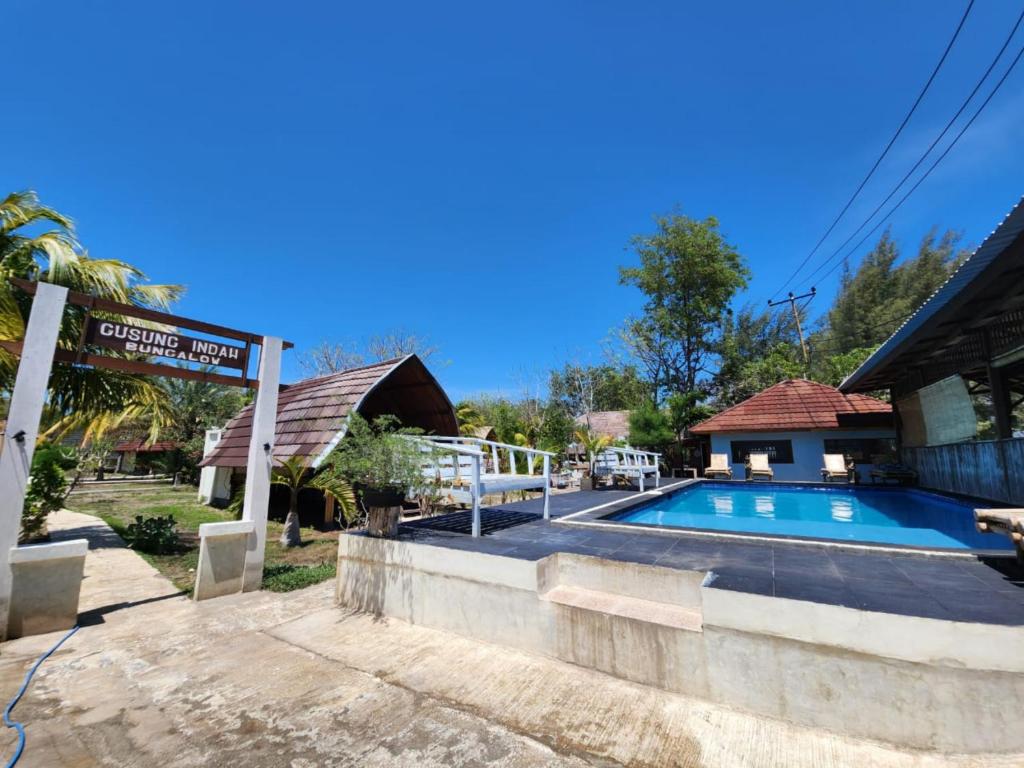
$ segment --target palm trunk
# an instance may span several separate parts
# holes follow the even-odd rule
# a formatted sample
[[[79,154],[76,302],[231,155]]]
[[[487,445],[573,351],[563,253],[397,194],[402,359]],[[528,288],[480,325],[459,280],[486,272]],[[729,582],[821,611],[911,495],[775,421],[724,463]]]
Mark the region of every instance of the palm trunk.
[[[287,547],[297,546],[301,545],[301,538],[298,513],[297,509],[298,505],[298,489],[291,489],[289,511],[286,517],[284,528],[280,540],[281,545]]]

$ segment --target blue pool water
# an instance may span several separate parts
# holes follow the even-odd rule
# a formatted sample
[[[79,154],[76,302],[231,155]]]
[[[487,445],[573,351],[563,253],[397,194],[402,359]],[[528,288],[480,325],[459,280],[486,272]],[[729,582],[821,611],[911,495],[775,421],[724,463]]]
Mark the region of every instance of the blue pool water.
[[[774,483],[741,484],[703,481],[641,506],[608,517],[617,521],[659,526],[876,543],[931,548],[1003,550],[1013,548],[1005,536],[977,532],[974,525],[972,504],[955,499],[912,489],[890,489],[842,486],[797,486]]]

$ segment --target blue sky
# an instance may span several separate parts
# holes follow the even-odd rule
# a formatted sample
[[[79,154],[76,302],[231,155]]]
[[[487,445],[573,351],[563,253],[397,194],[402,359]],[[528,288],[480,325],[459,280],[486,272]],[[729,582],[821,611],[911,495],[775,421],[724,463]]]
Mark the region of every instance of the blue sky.
[[[397,327],[430,337],[450,363],[436,372],[454,399],[480,391],[514,391],[569,358],[597,362],[601,340],[641,303],[638,293],[617,283],[617,266],[629,262],[628,238],[651,229],[651,216],[678,206],[692,216],[714,215],[755,272],[749,291],[738,300],[762,305],[813,246],[891,135],[940,55],[966,3],[930,0],[844,3],[520,2],[499,6],[487,3],[38,2],[9,0],[4,11],[5,59],[19,64],[5,83],[0,191],[30,188],[79,222],[79,234],[94,256],[124,259],[141,267],[156,281],[188,284],[179,313],[248,330],[282,335],[302,349],[321,341],[356,339]],[[892,220],[893,233],[909,252],[931,225],[961,229],[966,243],[979,244],[1023,193],[1024,68],[1022,63],[959,145]],[[878,202],[960,104],[1021,11],[1017,1],[979,1],[936,83],[883,167],[818,257],[831,252]],[[835,289],[835,277],[820,285],[816,308],[824,311]],[[285,380],[297,378],[294,352],[287,355]]]

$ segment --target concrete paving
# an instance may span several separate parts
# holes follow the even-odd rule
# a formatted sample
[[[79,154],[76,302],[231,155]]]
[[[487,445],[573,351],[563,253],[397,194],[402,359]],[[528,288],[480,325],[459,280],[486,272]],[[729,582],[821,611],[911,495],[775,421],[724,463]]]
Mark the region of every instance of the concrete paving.
[[[86,536],[91,542],[82,594],[83,628],[44,664],[14,716],[27,724],[28,746],[20,766],[548,766],[625,765],[727,768],[862,766],[921,768],[1024,765],[1022,756],[947,757],[906,751],[754,717],[529,654],[516,652],[450,634],[333,608],[331,582],[290,594],[252,593],[197,603],[188,600],[95,518],[62,512],[53,524],[56,537]],[[61,636],[56,634],[14,640],[0,647],[0,696],[5,702],[17,688],[27,666]],[[6,761],[14,742],[12,731],[0,734],[0,749]]]

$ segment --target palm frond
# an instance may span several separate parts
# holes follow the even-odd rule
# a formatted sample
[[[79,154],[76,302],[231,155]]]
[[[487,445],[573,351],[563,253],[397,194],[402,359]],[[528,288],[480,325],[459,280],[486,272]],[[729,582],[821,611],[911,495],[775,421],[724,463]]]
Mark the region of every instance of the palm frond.
[[[47,221],[70,231],[74,229],[73,221],[59,212],[40,203],[37,193],[31,190],[26,190],[8,194],[0,203],[0,233],[6,233],[26,225],[39,221]]]

